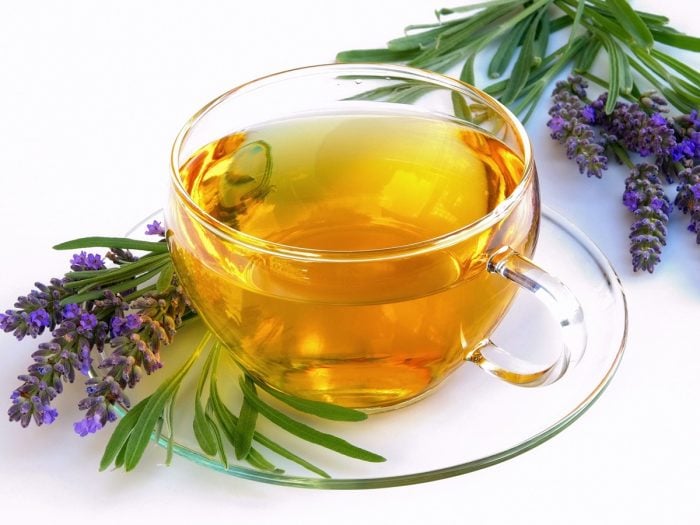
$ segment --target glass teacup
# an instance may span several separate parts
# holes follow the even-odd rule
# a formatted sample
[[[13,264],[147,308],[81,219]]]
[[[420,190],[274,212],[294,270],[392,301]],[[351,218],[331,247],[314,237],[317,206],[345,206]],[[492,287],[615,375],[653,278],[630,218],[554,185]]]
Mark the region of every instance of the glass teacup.
[[[490,373],[517,385],[536,386],[555,382],[584,351],[586,337],[580,305],[564,285],[529,261],[536,244],[540,215],[538,184],[529,138],[516,118],[495,100],[475,88],[444,76],[400,66],[372,65],[326,65],[298,69],[261,78],[227,92],[201,109],[181,130],[172,151],[172,190],[167,214],[168,240],[178,276],[198,313],[245,371],[270,387],[295,396],[369,410],[398,406],[426,395],[466,360],[477,364]],[[510,305],[519,286],[532,292],[549,306],[562,327],[561,354],[544,366],[532,366],[500,349],[488,339]]]

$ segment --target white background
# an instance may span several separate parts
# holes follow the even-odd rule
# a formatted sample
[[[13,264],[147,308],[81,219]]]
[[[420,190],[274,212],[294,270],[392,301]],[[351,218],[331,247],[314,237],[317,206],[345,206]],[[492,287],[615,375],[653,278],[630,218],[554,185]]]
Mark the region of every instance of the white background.
[[[78,384],[56,404],[63,415],[51,426],[24,428],[0,420],[0,519],[80,523],[95,519],[102,523],[134,522],[345,523],[697,523],[700,427],[697,404],[700,399],[700,251],[679,213],[673,217],[663,263],[653,275],[634,274],[630,269],[627,238],[630,218],[620,201],[626,171],[611,168],[600,181],[582,177],[546,134],[546,102],[527,126],[535,144],[544,202],[569,217],[602,248],[619,272],[629,298],[630,334],[626,357],[607,392],[583,417],[554,439],[513,460],[479,472],[423,485],[367,491],[325,492],[269,486],[213,473],[177,457],[170,468],[160,466],[163,452],[152,446],[135,472],[97,472],[97,467],[108,433],[81,439],[72,432],[74,403],[82,396]],[[127,0],[91,2],[87,1],[5,1],[0,3],[0,308],[7,308],[37,280],[45,280],[64,271],[67,255],[49,249],[55,242],[92,234],[119,235],[163,204],[167,190],[169,146],[182,124],[203,103],[241,82],[285,68],[332,61],[338,50],[357,47],[375,47],[400,34],[406,24],[430,21],[440,1],[220,1],[176,2]],[[8,396],[28,363],[36,341],[15,342],[9,335],[0,334],[0,394]],[[678,29],[697,34],[700,9],[696,1],[634,1],[636,7],[667,14]],[[681,57],[697,68],[699,57],[686,54]]]

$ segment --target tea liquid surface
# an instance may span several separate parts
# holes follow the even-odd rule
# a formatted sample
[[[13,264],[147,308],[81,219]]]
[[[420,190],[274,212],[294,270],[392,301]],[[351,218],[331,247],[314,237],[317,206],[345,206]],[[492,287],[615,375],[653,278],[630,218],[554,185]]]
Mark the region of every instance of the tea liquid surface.
[[[457,366],[486,324],[495,324],[513,293],[502,283],[494,284],[479,273],[465,278],[465,273],[482,255],[480,248],[494,232],[485,232],[460,250],[408,260],[361,265],[298,263],[261,255],[238,258],[206,241],[206,232],[193,229],[174,244],[174,257],[184,283],[207,322],[217,330],[245,368],[270,385],[295,395],[358,407],[380,407],[400,403],[434,386],[447,372]],[[508,147],[493,137],[451,121],[413,115],[369,113],[312,115],[262,125],[221,138],[196,151],[181,169],[182,183],[197,205],[219,221],[247,235],[295,248],[346,252],[399,247],[445,235],[480,219],[507,197],[522,178],[523,163]]]

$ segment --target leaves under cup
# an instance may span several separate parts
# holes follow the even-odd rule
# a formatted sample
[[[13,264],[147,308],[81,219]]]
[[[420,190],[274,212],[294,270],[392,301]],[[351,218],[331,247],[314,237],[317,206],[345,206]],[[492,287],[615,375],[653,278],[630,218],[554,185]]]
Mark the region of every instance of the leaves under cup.
[[[234,448],[237,459],[241,459],[247,457],[251,448],[257,419],[258,412],[247,397],[244,397],[239,415],[239,419],[234,438]],[[249,376],[245,376],[243,380],[248,388],[255,393],[255,384]]]
[[[382,462],[386,459],[379,455],[356,446],[336,436],[319,431],[305,424],[293,419],[263,402],[247,384],[242,377],[238,383],[244,395],[257,411],[272,422],[296,436],[344,455],[365,461],[374,462]]]
[[[195,411],[192,424],[195,437],[203,453],[209,456],[218,456],[225,469],[229,463],[224,444],[226,440],[233,448],[237,459],[246,461],[254,468],[264,471],[280,473],[284,472],[252,445],[256,442],[270,451],[324,478],[330,477],[327,472],[255,430],[259,413],[275,424],[302,439],[350,457],[371,462],[385,461],[383,457],[354,445],[336,436],[322,432],[295,420],[269,405],[257,394],[255,382],[245,372],[239,381],[243,399],[240,417],[235,416],[222,399],[218,387],[217,371],[222,353],[222,346],[208,332],[184,365],[172,376],[163,382],[154,392],[130,409],[116,427],[108,443],[100,464],[100,471],[111,466],[132,470],[139,462],[149,442],[160,437],[160,429],[164,422],[170,432],[166,442],[166,464],[170,461],[173,449],[173,422],[175,398],[188,372],[208,349],[208,354],[200,371],[195,393]],[[343,421],[359,421],[367,418],[366,414],[355,410],[324,403],[301,399],[274,391],[268,387],[261,388],[277,399],[296,409],[328,419]],[[208,396],[205,403],[204,399],[207,382],[209,383]]]

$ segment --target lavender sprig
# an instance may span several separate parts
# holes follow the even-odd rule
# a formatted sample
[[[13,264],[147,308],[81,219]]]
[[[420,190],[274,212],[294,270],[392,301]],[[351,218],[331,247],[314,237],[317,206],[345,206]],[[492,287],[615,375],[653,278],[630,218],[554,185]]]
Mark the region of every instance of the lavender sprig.
[[[679,173],[680,184],[677,188],[677,193],[675,201],[676,206],[685,214],[690,215],[690,223],[687,228],[691,232],[696,234],[696,242],[700,245],[700,165],[693,168],[687,168]]]
[[[112,337],[109,341],[113,352],[99,364],[98,368],[106,371],[101,379],[90,379],[86,384],[87,397],[80,401],[79,408],[87,411],[83,420],[75,423],[74,428],[81,435],[94,432],[104,427],[106,423],[114,420],[115,405],[130,406],[130,402],[124,393],[124,389],[134,387],[140,380],[144,372],[150,374],[161,368],[160,348],[171,343],[188,307],[182,288],[178,286],[172,286],[161,293],[149,293],[126,304],[121,297],[110,294],[102,301],[98,302],[98,307],[112,307],[115,312],[111,319],[111,329]]]
[[[53,423],[58,414],[50,405],[51,401],[63,391],[63,383],[73,383],[76,368],[85,375],[89,373],[91,362],[91,352],[93,348],[102,349],[106,338],[107,328],[106,323],[97,320],[96,316],[81,309],[74,305],[69,305],[64,308],[63,315],[64,321],[54,330],[51,342],[41,343],[38,350],[32,354],[34,362],[28,369],[28,373],[18,377],[24,383],[12,392],[11,398],[13,403],[8,412],[11,421],[19,421],[21,425],[26,427],[33,417],[37,425]]]
[[[666,244],[667,226],[672,207],[669,199],[665,194],[660,180],[658,176],[658,167],[651,164],[640,164],[634,168],[625,182],[625,191],[623,195],[623,202],[628,209],[634,213],[636,219],[631,228],[630,234],[632,261],[634,271],[641,270],[652,273],[655,267],[660,261],[661,248]]]
[[[35,338],[43,333],[45,329],[53,330],[62,320],[60,301],[68,295],[63,285],[66,281],[59,279],[51,279],[49,286],[38,282],[34,284],[36,289],[31,291],[25,296],[19,297],[14,305],[16,309],[0,313],[0,329],[6,332],[12,332],[19,341],[28,336]]]
[[[594,123],[602,128],[609,142],[616,142],[630,152],[637,153],[642,157],[666,155],[676,146],[674,131],[670,123],[663,115],[666,104],[665,100],[653,94],[647,94],[642,98],[647,104],[617,102],[612,113],[606,115],[605,108],[607,102],[608,94],[604,93],[590,104],[595,116]]]
[[[76,371],[87,377],[92,373],[95,357],[99,356],[98,369],[108,369],[105,377],[87,379],[86,386],[88,396],[79,403],[79,408],[86,411],[86,417],[75,425],[75,431],[82,435],[96,431],[115,419],[115,404],[130,405],[123,389],[137,385],[143,371],[150,373],[160,368],[159,349],[170,342],[188,306],[181,289],[173,284],[171,264],[164,244],[113,238],[91,238],[65,243],[58,248],[83,248],[102,243],[114,244],[105,258],[116,263],[120,268],[108,269],[101,255],[81,251],[73,255],[69,262],[71,269],[63,279],[53,279],[48,286],[37,283],[35,290],[17,300],[16,309],[0,314],[0,328],[20,339],[26,336],[36,337],[48,328],[52,333],[51,341],[40,344],[38,350],[32,354],[34,362],[19,379],[23,382],[11,395],[12,404],[8,412],[10,419],[27,426],[32,419],[39,425],[51,423],[59,415],[50,403],[63,389],[64,384],[75,382]],[[143,277],[160,271],[171,277],[162,283],[162,289],[156,289],[155,285],[137,286]],[[153,249],[150,259],[140,260],[131,253],[130,248]],[[163,227],[157,221],[149,226],[148,232],[163,236]],[[123,289],[129,300],[112,291],[111,287]],[[104,356],[107,343],[113,351]]]
[[[678,181],[675,204],[692,218],[688,229],[697,235],[700,244],[700,214],[698,174],[700,159],[700,122],[697,111],[669,118],[663,115],[667,112],[667,101],[652,92],[639,94],[635,103],[617,101],[609,114],[608,92],[591,101],[587,97],[587,85],[581,77],[571,76],[565,81],[558,82],[553,93],[552,119],[547,124],[552,131],[552,138],[567,145],[567,157],[575,159],[582,174],[601,176],[599,156],[611,155],[632,170],[626,181],[622,202],[635,216],[630,235],[633,270],[652,272],[661,259],[661,250],[666,243],[667,227],[672,206],[671,201],[666,195],[662,178],[667,182]],[[636,156],[649,161],[635,165],[630,156]]]
[[[552,117],[546,124],[551,130],[551,137],[560,143],[566,145],[566,152],[567,158],[575,160],[578,165],[580,173],[601,178],[603,170],[607,169],[608,159],[604,152],[604,147],[595,139],[595,132],[591,124],[593,116],[585,101],[587,83],[580,77],[570,77],[568,81],[561,81],[557,83],[553,95],[554,103],[549,112]]]

